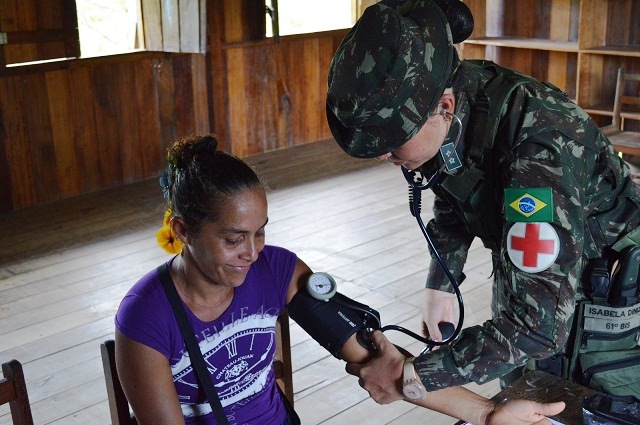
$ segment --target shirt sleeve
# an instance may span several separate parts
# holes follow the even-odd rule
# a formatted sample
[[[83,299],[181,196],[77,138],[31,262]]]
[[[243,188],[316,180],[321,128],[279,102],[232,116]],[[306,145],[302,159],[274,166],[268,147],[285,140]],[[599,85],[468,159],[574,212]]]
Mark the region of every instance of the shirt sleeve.
[[[134,285],[125,296],[121,302],[115,317],[115,328],[128,338],[150,347],[161,353],[170,360],[170,349],[175,328],[177,324],[173,318],[173,312],[158,277],[155,268]]]
[[[436,194],[433,207],[434,217],[428,224],[427,229],[430,237],[443,261],[449,269],[453,277],[460,283],[463,279],[462,271],[467,258],[468,251],[474,237],[468,233],[464,224],[453,210],[448,202]],[[453,292],[453,288],[447,275],[436,258],[434,252],[430,248],[431,258],[426,286],[427,288]]]
[[[286,305],[286,297],[288,289],[292,279],[297,260],[296,254],[284,248],[276,246],[267,246],[263,251],[265,257],[266,263],[273,274],[274,280],[278,286],[279,293],[282,306]]]

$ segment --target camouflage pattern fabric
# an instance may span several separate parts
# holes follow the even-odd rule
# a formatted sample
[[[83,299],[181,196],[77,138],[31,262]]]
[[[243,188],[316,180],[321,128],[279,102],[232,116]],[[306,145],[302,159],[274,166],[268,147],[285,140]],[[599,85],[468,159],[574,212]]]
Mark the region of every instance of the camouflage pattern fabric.
[[[449,78],[454,51],[450,28],[442,11],[430,0],[384,0],[365,9],[363,15],[347,34],[334,54],[329,70],[326,109],[329,128],[340,147],[352,157],[372,158],[396,149],[416,134],[435,108]]]
[[[451,346],[431,352],[415,360],[416,370],[429,391],[474,382],[483,383],[502,376],[530,360],[547,358],[566,349],[576,302],[585,298],[584,285],[589,280],[588,269],[589,260],[599,257],[620,237],[638,226],[640,221],[640,189],[629,177],[629,169],[587,114],[560,92],[533,79],[517,88],[499,117],[499,130],[492,147],[484,152],[480,161],[469,156],[478,135],[466,132],[475,111],[473,99],[464,93],[456,93],[456,112],[465,125],[459,153],[465,166],[447,176],[440,187],[435,188],[434,218],[428,225],[434,243],[456,277],[461,275],[470,244],[476,236],[492,251],[494,259],[494,279],[492,299],[492,319],[479,326],[465,328]],[[560,239],[560,252],[554,263],[546,270],[536,273],[527,273],[515,267],[507,253],[507,232],[513,223],[505,221],[504,188],[551,188],[553,195],[553,218],[550,223]],[[470,61],[463,61],[460,77],[477,83],[483,88],[494,74]],[[447,290],[451,284],[433,259],[426,287]],[[456,178],[477,183],[469,193],[456,193]],[[423,166],[423,172],[428,173],[437,165],[433,160]]]

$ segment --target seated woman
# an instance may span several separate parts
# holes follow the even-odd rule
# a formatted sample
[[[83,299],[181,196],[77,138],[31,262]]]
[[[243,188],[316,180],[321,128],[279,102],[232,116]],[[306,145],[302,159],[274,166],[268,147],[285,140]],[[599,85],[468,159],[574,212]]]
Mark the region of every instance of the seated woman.
[[[217,150],[217,140],[210,135],[177,141],[168,152],[169,171],[162,180],[168,205],[164,228],[158,233],[158,240],[171,252],[177,254],[167,262],[170,275],[186,310],[228,422],[232,424],[295,424],[296,416],[289,409],[275,382],[272,364],[275,352],[275,325],[277,317],[289,303],[296,303],[305,289],[306,280],[312,273],[311,269],[291,252],[279,247],[266,245],[264,232],[268,221],[266,192],[263,184],[252,168],[236,157]],[[139,424],[216,424],[214,414],[194,373],[182,334],[161,284],[158,272],[154,269],[139,280],[123,299],[116,315],[116,361],[123,388]],[[563,403],[549,405],[520,401],[497,405],[461,387],[429,393],[422,405],[478,424],[517,423],[533,423],[562,410]],[[355,333],[341,337],[341,347],[331,353],[349,362],[362,362],[374,355],[357,342]]]

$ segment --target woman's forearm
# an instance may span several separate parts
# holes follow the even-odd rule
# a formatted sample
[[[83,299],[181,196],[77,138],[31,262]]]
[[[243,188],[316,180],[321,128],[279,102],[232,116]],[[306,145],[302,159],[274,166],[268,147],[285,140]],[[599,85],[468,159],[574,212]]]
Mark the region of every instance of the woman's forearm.
[[[416,402],[410,401],[411,403],[455,417],[477,425],[484,425],[488,414],[492,411],[492,402],[486,398],[463,387],[451,387],[445,389],[429,392],[424,400],[420,400]]]
[[[356,333],[354,333],[347,341],[343,346],[340,353],[341,359],[347,362],[360,363],[364,363],[368,361],[376,355],[376,352],[370,351],[362,346],[357,340]]]

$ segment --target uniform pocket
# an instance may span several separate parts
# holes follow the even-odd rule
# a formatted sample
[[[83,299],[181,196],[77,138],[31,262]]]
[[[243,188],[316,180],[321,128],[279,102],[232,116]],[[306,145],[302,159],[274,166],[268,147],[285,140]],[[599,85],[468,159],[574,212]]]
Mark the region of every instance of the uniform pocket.
[[[583,370],[582,377],[584,385],[604,393],[622,396],[633,396],[640,399],[640,347],[630,350],[598,352],[585,353],[579,356],[582,370]]]

